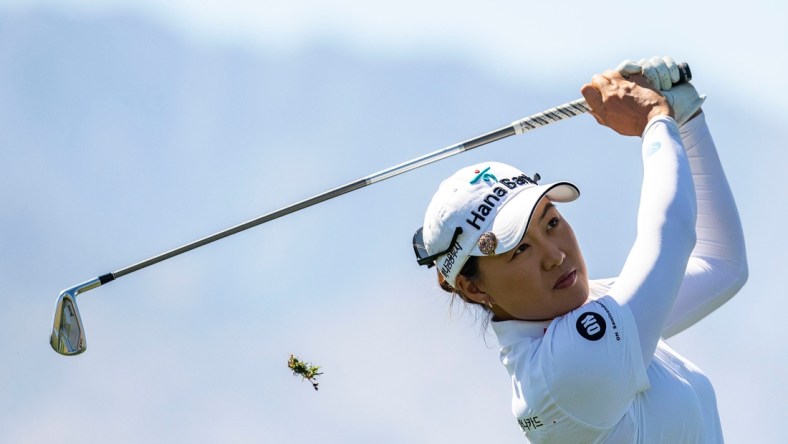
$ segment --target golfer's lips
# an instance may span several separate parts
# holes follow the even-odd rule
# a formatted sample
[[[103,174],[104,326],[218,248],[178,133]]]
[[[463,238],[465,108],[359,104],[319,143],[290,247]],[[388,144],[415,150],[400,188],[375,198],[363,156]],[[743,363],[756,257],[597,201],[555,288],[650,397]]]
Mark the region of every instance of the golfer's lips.
[[[577,277],[577,273],[575,269],[573,269],[559,277],[554,286],[553,289],[557,290],[564,289],[571,287],[576,281]]]

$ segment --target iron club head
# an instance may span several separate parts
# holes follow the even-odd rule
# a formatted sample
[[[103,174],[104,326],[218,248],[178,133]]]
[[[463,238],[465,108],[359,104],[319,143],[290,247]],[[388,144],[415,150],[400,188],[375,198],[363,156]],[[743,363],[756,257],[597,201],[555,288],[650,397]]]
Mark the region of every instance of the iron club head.
[[[57,352],[64,355],[75,355],[86,351],[85,333],[74,295],[67,290],[60,294],[55,308],[54,321],[50,341],[52,348]]]
[[[81,293],[89,290],[101,285],[101,281],[97,278],[61,292],[56,303],[55,309],[53,326],[50,338],[50,344],[55,351],[63,355],[76,355],[86,351],[86,346],[85,333],[76,301],[76,296]]]

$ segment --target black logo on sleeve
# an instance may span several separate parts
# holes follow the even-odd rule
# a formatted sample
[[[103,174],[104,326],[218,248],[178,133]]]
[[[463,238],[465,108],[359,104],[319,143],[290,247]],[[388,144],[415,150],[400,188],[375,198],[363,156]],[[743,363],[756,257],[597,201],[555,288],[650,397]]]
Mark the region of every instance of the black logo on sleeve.
[[[606,323],[604,319],[600,314],[593,312],[587,312],[580,315],[576,323],[576,327],[580,335],[586,339],[592,341],[596,341],[600,339],[605,335],[606,327]]]

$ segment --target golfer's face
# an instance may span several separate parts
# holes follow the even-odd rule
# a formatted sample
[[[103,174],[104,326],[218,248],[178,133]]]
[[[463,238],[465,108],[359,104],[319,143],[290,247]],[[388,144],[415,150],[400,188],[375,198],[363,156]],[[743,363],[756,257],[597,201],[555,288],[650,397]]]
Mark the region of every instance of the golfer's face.
[[[504,319],[539,320],[551,319],[565,314],[581,305],[587,300],[589,291],[586,266],[574,233],[569,224],[547,198],[543,198],[536,209],[527,231],[519,244],[511,250],[499,255],[479,258],[479,286],[492,300],[496,317]]]

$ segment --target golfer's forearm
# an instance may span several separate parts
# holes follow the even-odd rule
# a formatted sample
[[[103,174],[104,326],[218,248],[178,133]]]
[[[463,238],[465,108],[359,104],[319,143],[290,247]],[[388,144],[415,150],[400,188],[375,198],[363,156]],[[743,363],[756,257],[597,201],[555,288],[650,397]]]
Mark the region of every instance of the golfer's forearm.
[[[747,279],[747,264],[744,237],[737,208],[704,116],[701,114],[681,127],[681,135],[684,142],[693,177],[698,209],[696,225],[697,241],[688,264],[683,283],[663,332],[665,338],[678,333],[704,317],[735,295]]]
[[[689,166],[675,121],[669,118],[659,118],[652,121],[645,131],[642,145],[644,173],[638,217],[638,234],[620,276],[609,293],[620,303],[629,307],[633,314],[638,330],[644,362],[650,361],[681,284],[689,257],[695,243],[695,224],[696,210],[693,184]]]

